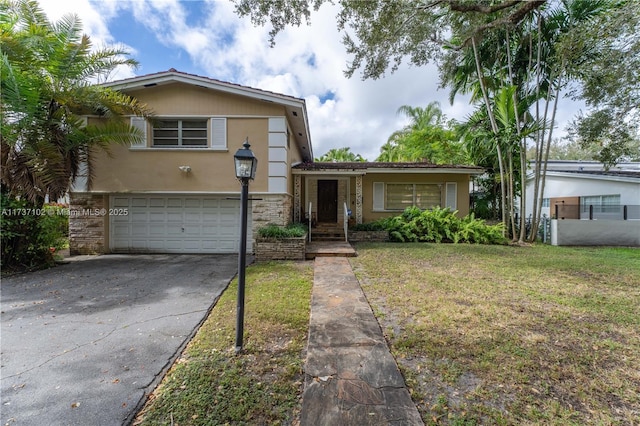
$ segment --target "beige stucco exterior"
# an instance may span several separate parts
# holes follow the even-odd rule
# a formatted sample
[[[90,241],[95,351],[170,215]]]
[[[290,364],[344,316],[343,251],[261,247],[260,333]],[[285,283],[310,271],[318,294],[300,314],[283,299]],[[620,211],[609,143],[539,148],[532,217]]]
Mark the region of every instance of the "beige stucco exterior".
[[[247,137],[254,155],[258,158],[258,166],[255,181],[250,185],[253,192],[268,192],[268,147],[267,143],[268,125],[268,118],[264,118],[227,118],[228,149],[223,151],[194,148],[177,149],[173,148],[154,148],[140,149],[116,145],[110,149],[110,155],[103,153],[98,156],[95,165],[95,177],[92,190],[98,192],[127,192],[150,191],[173,192],[238,192],[238,183],[235,177],[234,161],[233,156]],[[189,166],[192,170],[188,173],[180,171],[179,166]]]
[[[398,168],[377,170],[374,163],[370,163],[371,167],[364,167],[359,170],[335,170],[333,166],[326,170],[295,170],[294,174],[299,181],[300,189],[294,192],[300,194],[299,211],[293,214],[302,218],[307,217],[310,203],[312,217],[318,217],[318,209],[321,202],[318,195],[318,180],[335,180],[337,184],[337,218],[338,224],[344,222],[345,203],[351,213],[351,218],[357,223],[365,223],[398,214],[402,210],[390,210],[374,206],[374,185],[379,184],[397,183],[412,184],[434,184],[440,187],[440,207],[451,207],[458,211],[458,216],[462,217],[469,214],[469,183],[471,175],[480,174],[480,168],[451,168],[434,166],[422,168]],[[455,202],[447,199],[447,188],[455,188]]]
[[[98,192],[135,192],[139,191],[196,192],[238,192],[237,181],[232,178],[235,174],[233,156],[247,137],[258,162],[258,168],[255,180],[252,184],[252,192],[269,192],[269,118],[281,118],[286,121],[286,112],[284,106],[230,94],[220,93],[210,89],[180,83],[129,91],[130,95],[152,107],[156,116],[163,118],[200,118],[221,117],[226,119],[227,145],[226,150],[191,148],[152,148],[149,136],[146,149],[114,145],[110,150],[110,155],[102,153],[98,155],[95,164],[95,177],[92,190]],[[289,141],[286,151],[287,165],[300,161],[302,156],[298,145]],[[180,172],[179,167],[186,165],[191,167],[191,173]],[[293,134],[287,122],[288,134]],[[151,124],[146,128],[151,135]],[[289,193],[293,183],[288,182]]]
[[[108,153],[97,153],[93,163],[93,181],[90,190],[83,179],[76,180],[70,196],[74,211],[104,210],[108,212],[120,203],[149,210],[136,210],[135,216],[143,219],[119,221],[108,215],[72,217],[70,244],[72,253],[110,252],[118,241],[134,242],[143,231],[157,225],[157,202],[166,202],[166,217],[177,214],[179,218],[164,219],[167,227],[154,228],[154,237],[165,228],[173,242],[197,233],[186,234],[194,225],[188,217],[202,217],[201,230],[211,229],[217,217],[229,217],[229,209],[236,209],[241,187],[235,176],[234,155],[247,138],[258,163],[256,178],[249,184],[250,236],[254,236],[258,228],[269,223],[285,225],[291,222],[304,220],[308,212],[308,202],[312,202],[312,213],[318,210],[318,180],[337,181],[337,222],[344,223],[345,203],[358,223],[367,222],[399,212],[373,208],[374,186],[380,183],[427,183],[456,185],[456,208],[462,217],[469,212],[469,176],[479,171],[416,164],[394,165],[381,169],[379,164],[370,163],[362,169],[304,170],[296,166],[314,164],[304,100],[169,70],[165,72],[125,80],[107,85],[134,97],[151,108],[157,119],[198,119],[207,121],[207,147],[153,147],[153,121],[132,116],[131,123],[147,136],[145,142],[130,146],[112,145]],[[210,206],[219,203],[219,216],[204,208],[205,203]],[[217,227],[226,231],[237,226],[219,223]],[[88,116],[88,123],[93,124],[101,119]],[[154,221],[144,219],[153,209]],[[200,210],[191,210],[194,202],[202,206]],[[217,241],[213,232],[207,241]],[[442,191],[442,205],[448,204]],[[238,219],[239,213],[232,213],[232,218]]]

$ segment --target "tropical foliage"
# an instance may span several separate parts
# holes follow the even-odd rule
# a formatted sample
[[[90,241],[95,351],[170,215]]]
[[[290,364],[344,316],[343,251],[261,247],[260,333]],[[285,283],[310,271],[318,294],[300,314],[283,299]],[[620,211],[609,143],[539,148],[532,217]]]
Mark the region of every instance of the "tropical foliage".
[[[457,217],[457,212],[447,208],[437,208],[426,210],[422,210],[417,207],[408,207],[399,215],[382,219],[362,226],[357,230],[387,230],[391,241],[402,242],[432,242],[439,243],[444,242],[457,243],[502,244],[506,242],[503,236],[503,224],[487,225],[483,220],[475,218],[473,214],[468,215],[463,218]]]
[[[466,162],[465,152],[455,130],[453,122],[447,122],[446,117],[443,113],[438,102],[432,102],[424,108],[404,105],[397,110],[398,115],[404,115],[409,119],[409,123],[402,129],[395,132],[389,137],[386,144],[381,147],[381,153],[375,161],[386,162],[411,162],[418,161],[429,162],[433,164],[461,164]]]
[[[320,157],[315,159],[315,161],[320,162],[366,162],[366,159],[359,154],[352,153],[349,147],[345,147],[341,148],[332,148],[326,153]]]
[[[54,254],[67,246],[68,228],[68,211],[66,207],[54,204],[46,205],[39,209],[34,209],[32,204],[23,199],[18,199],[0,192],[0,202],[2,209],[2,214],[0,218],[0,234],[2,238],[0,264],[3,273],[29,270],[54,265]]]
[[[640,80],[640,9],[635,1],[615,0],[544,0],[488,2],[480,0],[444,0],[431,2],[372,1],[341,2],[337,18],[337,26],[344,34],[343,43],[351,58],[344,73],[350,77],[359,69],[363,78],[381,78],[388,70],[395,71],[404,60],[418,67],[434,61],[439,66],[443,86],[452,88],[452,98],[458,93],[469,93],[478,110],[466,141],[482,145],[472,153],[495,165],[493,184],[500,187],[500,214],[516,240],[532,239],[536,234],[540,213],[548,148],[553,139],[560,99],[564,94],[586,101],[590,111],[577,119],[583,127],[576,127],[576,135],[586,144],[601,144],[599,159],[617,161],[633,139],[638,107]],[[285,26],[308,22],[313,11],[318,9],[326,0],[281,1],[261,0],[236,0],[237,12],[260,25],[271,23],[271,43]],[[539,167],[534,172],[534,200],[533,225],[528,236],[523,225],[518,236],[513,220],[516,212],[515,197],[524,195],[525,172],[528,160],[534,160]],[[534,159],[526,156],[528,143],[535,147]],[[521,197],[520,207],[527,205]]]
[[[120,66],[137,66],[136,61],[124,57],[128,53],[122,48],[94,49],[88,36],[82,34],[81,22],[74,16],[66,16],[56,23],[50,23],[35,1],[2,1],[0,5],[2,38],[2,91],[2,159],[2,189],[40,205],[47,199],[56,200],[64,196],[72,182],[83,173],[91,184],[93,157],[97,149],[106,149],[112,142],[129,143],[143,136],[125,121],[116,119],[128,114],[149,115],[148,111],[134,99],[96,84]],[[86,115],[108,118],[98,124],[86,123]]]
[[[88,36],[82,34],[81,23],[76,16],[65,16],[58,22],[49,22],[36,1],[22,0],[16,1],[0,0],[1,95],[0,120],[1,125],[0,144],[1,190],[7,206],[12,205],[15,198],[29,210],[39,211],[47,198],[53,202],[64,196],[77,177],[84,176],[90,188],[93,174],[93,158],[98,150],[107,150],[111,143],[130,143],[141,138],[142,134],[122,118],[131,115],[150,116],[150,111],[134,99],[96,84],[105,79],[119,66],[136,66],[136,62],[126,57],[127,51],[121,48],[94,49]],[[27,234],[40,232],[38,217],[23,221],[24,226],[31,227]],[[28,243],[18,243],[3,234],[3,255],[6,245],[21,247]],[[102,120],[85,120],[88,115]],[[19,239],[20,232],[11,236]],[[47,260],[45,251],[42,261]],[[2,263],[12,261],[5,258]]]

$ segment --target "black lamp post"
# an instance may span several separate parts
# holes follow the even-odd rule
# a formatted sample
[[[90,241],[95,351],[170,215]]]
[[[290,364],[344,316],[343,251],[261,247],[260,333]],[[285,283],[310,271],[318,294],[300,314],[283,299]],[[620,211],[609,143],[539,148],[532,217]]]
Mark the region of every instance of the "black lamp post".
[[[236,343],[235,350],[236,354],[242,350],[243,344],[244,308],[245,284],[246,254],[247,225],[248,188],[249,180],[254,180],[257,166],[257,160],[250,148],[250,144],[246,138],[242,148],[238,150],[234,156],[236,176],[241,184],[241,227],[240,246],[238,266],[238,289],[237,312]]]

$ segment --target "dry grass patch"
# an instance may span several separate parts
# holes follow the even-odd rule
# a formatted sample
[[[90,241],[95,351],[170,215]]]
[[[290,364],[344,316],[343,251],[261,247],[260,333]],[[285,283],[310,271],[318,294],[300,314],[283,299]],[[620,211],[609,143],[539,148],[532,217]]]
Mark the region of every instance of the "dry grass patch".
[[[357,247],[359,255],[352,264],[387,337],[425,422],[429,424],[638,424],[640,411],[640,249],[481,246],[471,245],[397,244],[362,244]]]
[[[313,270],[313,262],[275,262],[252,265],[247,268],[245,301],[244,350],[240,355],[235,356],[235,333],[237,280],[233,281],[212,310],[208,318],[136,418],[134,425],[156,425],[291,424],[295,421],[299,407],[303,383],[303,363],[307,337]]]

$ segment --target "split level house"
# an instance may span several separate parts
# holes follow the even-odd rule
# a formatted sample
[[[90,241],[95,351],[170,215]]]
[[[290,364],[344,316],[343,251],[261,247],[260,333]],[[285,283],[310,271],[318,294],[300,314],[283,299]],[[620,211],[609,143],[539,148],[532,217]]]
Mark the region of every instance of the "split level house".
[[[240,245],[240,184],[235,176],[234,155],[247,139],[258,162],[257,173],[249,188],[247,251],[252,252],[257,228],[272,223],[283,225],[293,222],[331,223],[341,225],[346,221],[361,223],[396,214],[413,204],[425,209],[438,206],[454,208],[462,216],[469,212],[469,177],[482,173],[482,169],[469,166],[445,166],[422,163],[314,163],[306,102],[302,99],[172,70],[106,83],[105,86],[125,93],[148,105],[155,112],[152,120],[130,116],[131,123],[142,131],[145,137],[141,143],[129,146],[113,144],[109,153],[98,153],[94,163],[94,178],[90,189],[82,178],[76,181],[70,195],[70,249],[73,254],[102,253],[238,253]]]

